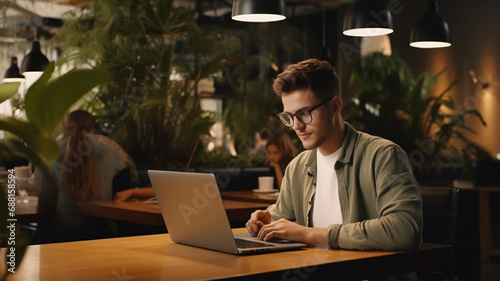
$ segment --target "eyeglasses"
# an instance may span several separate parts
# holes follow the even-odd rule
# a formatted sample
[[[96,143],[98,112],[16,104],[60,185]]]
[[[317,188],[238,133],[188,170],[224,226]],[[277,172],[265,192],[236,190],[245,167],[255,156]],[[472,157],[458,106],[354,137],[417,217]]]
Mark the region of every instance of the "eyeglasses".
[[[294,125],[294,115],[297,119],[297,120],[304,124],[310,124],[312,121],[312,117],[311,112],[315,109],[326,103],[328,101],[332,99],[332,97],[330,97],[317,105],[310,109],[304,109],[300,110],[294,114],[282,112],[282,113],[277,114],[281,121],[284,125],[290,127]]]

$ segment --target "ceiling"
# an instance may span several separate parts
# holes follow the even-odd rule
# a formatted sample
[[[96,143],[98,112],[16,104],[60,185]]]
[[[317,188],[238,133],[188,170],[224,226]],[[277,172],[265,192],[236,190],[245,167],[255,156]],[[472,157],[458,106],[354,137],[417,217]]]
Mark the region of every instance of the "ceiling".
[[[0,14],[0,42],[23,41],[31,41],[35,36],[39,38],[50,38],[56,33],[59,26],[62,25],[61,16],[64,13],[73,9],[78,5],[92,0],[0,0],[0,9],[7,11],[3,14]],[[231,11],[233,0],[174,0],[174,5],[179,6],[188,7],[202,12],[204,16],[211,17],[218,17]],[[308,14],[320,12],[325,7],[334,7],[346,2],[350,2],[353,0],[285,0],[287,8],[287,15],[293,9],[294,15]]]
[[[174,0],[174,5],[181,6],[190,7],[194,9],[196,8],[196,4],[203,11],[204,15],[209,16],[219,16],[226,13],[231,11],[232,3],[233,5],[234,0]],[[347,2],[351,2],[354,0],[284,0],[287,8],[287,13],[293,8],[296,15],[312,13],[319,12],[324,7],[333,7],[337,6],[342,3]],[[79,0],[84,1],[86,0]]]
[[[41,37],[50,38],[63,23],[60,19],[62,14],[75,8],[74,6],[57,4],[52,1],[33,0],[16,0],[14,1],[0,0],[0,8],[4,13],[0,14],[0,42],[8,43],[11,42],[31,40],[35,37],[35,32],[38,32],[36,37]]]

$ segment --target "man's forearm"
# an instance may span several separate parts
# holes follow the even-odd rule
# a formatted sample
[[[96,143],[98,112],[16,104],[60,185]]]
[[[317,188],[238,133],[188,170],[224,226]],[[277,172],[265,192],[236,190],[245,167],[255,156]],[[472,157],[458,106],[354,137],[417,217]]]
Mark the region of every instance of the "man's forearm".
[[[304,239],[304,243],[309,244],[326,245],[326,229],[324,228],[308,228],[306,231]]]

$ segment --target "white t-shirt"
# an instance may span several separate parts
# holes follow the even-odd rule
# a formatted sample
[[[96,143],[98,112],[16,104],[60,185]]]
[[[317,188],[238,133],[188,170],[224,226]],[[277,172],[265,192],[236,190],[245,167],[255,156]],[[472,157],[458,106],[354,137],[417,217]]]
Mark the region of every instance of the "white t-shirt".
[[[316,191],[313,202],[312,208],[311,225],[318,228],[324,228],[331,224],[342,224],[342,216],[339,198],[337,176],[334,167],[340,153],[340,149],[329,155],[323,156],[317,149],[317,174]]]

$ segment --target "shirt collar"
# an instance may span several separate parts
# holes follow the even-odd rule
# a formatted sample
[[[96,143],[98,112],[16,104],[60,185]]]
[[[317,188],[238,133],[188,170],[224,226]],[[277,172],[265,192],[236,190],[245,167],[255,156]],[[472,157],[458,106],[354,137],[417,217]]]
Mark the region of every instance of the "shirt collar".
[[[351,162],[354,151],[357,136],[357,132],[349,123],[345,122],[345,132],[343,141],[338,161],[346,164],[347,163]]]
[[[357,132],[349,123],[345,122],[345,132],[343,141],[342,146],[340,149],[340,153],[337,161],[345,164],[351,162],[354,150],[355,144],[355,140],[357,136]],[[318,149],[313,149],[308,152],[308,155],[304,165],[308,168],[307,173],[310,176],[316,176],[316,168],[317,158],[316,154]]]

